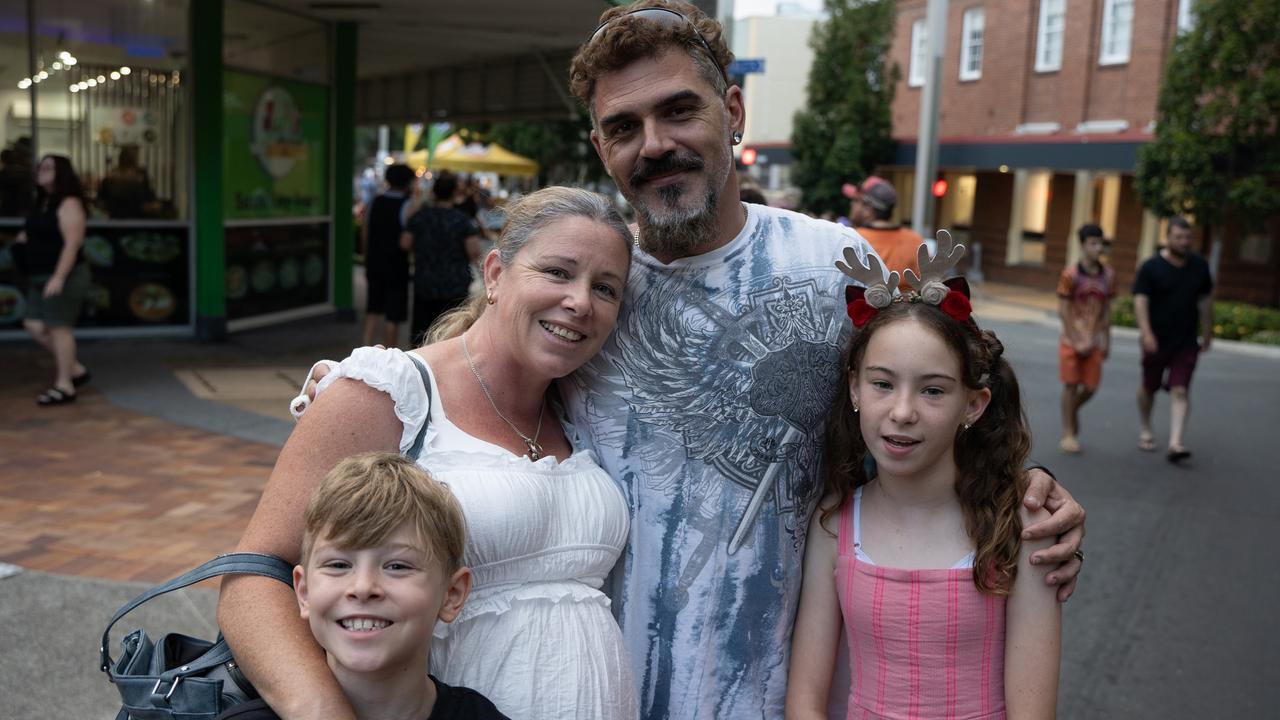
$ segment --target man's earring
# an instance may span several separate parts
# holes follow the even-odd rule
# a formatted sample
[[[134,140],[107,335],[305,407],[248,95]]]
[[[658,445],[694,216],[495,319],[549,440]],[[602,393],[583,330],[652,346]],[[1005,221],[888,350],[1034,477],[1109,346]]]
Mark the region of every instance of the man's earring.
[[[743,139],[743,134],[735,130],[732,134],[732,144],[737,145],[741,143]]]

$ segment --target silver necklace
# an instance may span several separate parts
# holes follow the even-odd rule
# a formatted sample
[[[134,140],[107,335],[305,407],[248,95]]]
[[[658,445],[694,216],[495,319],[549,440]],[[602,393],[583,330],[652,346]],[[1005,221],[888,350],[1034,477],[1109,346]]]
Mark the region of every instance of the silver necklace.
[[[473,361],[468,348],[465,334],[461,335],[463,353],[472,373],[478,382],[484,394],[497,415],[521,438],[526,445],[531,460],[536,461],[540,459],[545,451],[537,441],[541,430],[546,403],[545,396],[541,407],[536,431],[532,438],[526,435],[510,420],[500,411],[493,398],[487,385],[479,373]]]

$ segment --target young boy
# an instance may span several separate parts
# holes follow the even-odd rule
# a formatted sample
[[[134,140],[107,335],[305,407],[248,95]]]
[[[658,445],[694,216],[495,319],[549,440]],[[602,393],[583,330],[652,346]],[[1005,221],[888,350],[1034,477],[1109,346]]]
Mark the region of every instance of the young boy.
[[[1081,247],[1081,258],[1078,264],[1063,269],[1057,287],[1062,328],[1060,339],[1060,378],[1064,385],[1061,400],[1063,431],[1060,448],[1064,452],[1079,453],[1081,449],[1078,439],[1079,425],[1078,413],[1081,406],[1092,397],[1100,383],[1103,360],[1109,355],[1111,320],[1110,303],[1114,293],[1114,270],[1101,264],[1100,259],[1105,247],[1102,228],[1095,224],[1086,224],[1077,231]]]
[[[306,512],[301,564],[294,568],[294,584],[301,615],[308,623],[317,642],[325,649],[329,666],[360,720],[374,718],[507,720],[488,699],[468,688],[447,686],[427,673],[433,626],[437,620],[450,623],[460,612],[471,587],[471,570],[460,565],[465,541],[465,520],[453,494],[409,460],[393,453],[366,453],[347,458],[331,470],[310,501]],[[278,716],[260,699],[231,708],[219,716],[219,720],[278,720]]]

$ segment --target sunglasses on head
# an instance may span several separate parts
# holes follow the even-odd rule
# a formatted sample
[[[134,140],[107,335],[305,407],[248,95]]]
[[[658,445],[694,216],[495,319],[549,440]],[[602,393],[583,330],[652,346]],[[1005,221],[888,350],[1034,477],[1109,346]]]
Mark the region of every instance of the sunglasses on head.
[[[594,42],[606,27],[624,18],[637,17],[657,24],[664,27],[677,28],[686,26],[692,30],[696,39],[721,75],[727,78],[727,74],[709,45],[697,29],[693,22],[680,13],[667,8],[655,7],[648,7],[630,11],[614,17],[600,24],[592,34],[587,44]]]

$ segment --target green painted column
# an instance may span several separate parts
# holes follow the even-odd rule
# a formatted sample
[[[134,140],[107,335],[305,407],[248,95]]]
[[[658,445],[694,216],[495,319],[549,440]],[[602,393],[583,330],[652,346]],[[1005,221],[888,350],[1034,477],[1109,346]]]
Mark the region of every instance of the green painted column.
[[[351,210],[353,203],[352,179],[354,168],[357,44],[357,25],[353,22],[339,22],[334,27],[333,62],[333,154],[332,202],[334,249],[334,271],[333,300],[339,318],[354,320],[353,281],[354,225]]]
[[[191,8],[191,30],[192,102],[194,122],[194,203],[196,318],[197,337],[204,341],[218,341],[226,338],[225,251],[223,205],[223,0],[193,0]]]

